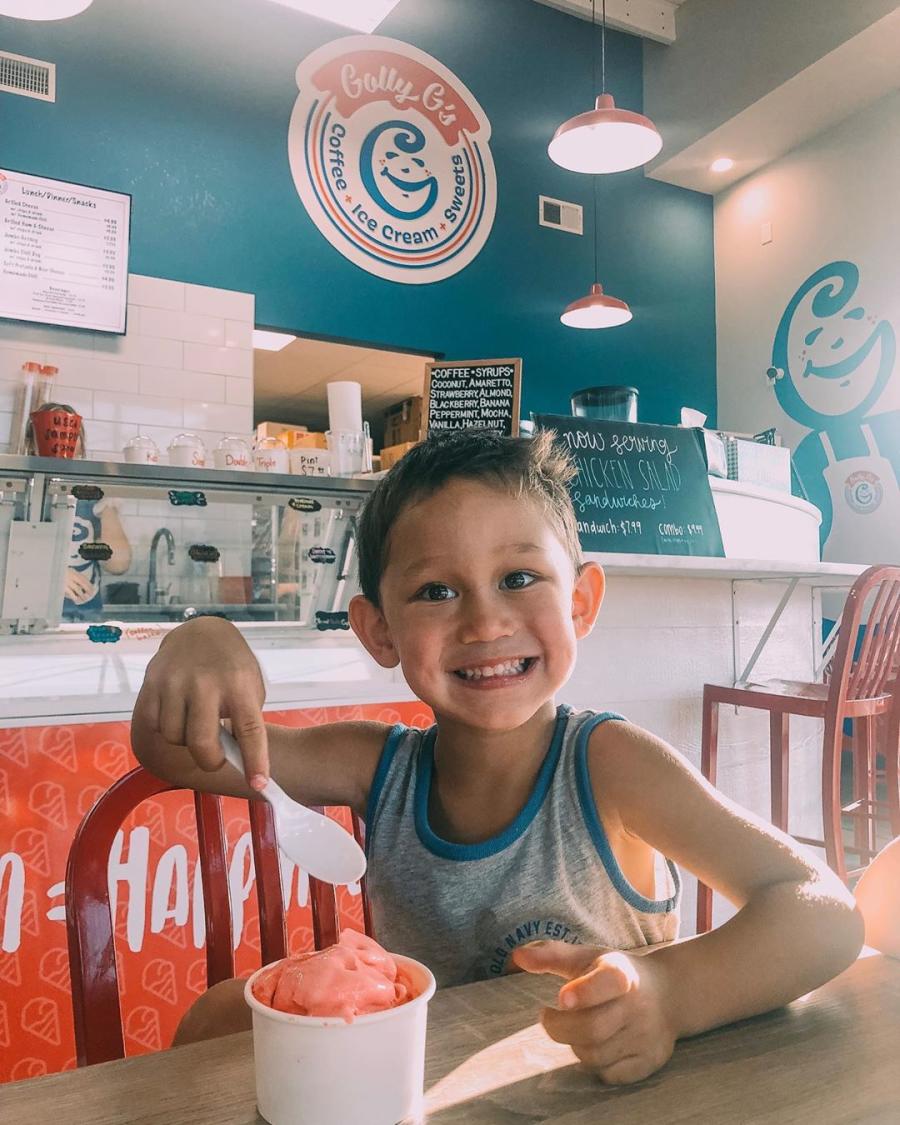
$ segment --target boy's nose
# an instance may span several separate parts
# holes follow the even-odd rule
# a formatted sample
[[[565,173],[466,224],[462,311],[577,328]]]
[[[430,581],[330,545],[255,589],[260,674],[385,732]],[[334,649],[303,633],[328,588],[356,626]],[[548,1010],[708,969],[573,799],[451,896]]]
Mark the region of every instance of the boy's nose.
[[[459,637],[460,641],[466,644],[490,642],[503,637],[512,636],[516,630],[516,625],[509,607],[494,599],[472,599],[467,606],[460,620]]]

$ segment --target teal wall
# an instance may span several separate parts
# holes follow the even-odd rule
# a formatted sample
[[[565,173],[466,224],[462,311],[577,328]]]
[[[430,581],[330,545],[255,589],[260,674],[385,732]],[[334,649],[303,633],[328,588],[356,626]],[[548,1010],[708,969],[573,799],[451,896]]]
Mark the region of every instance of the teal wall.
[[[683,402],[715,415],[715,328],[712,199],[644,178],[640,169],[599,180],[599,277],[608,291],[629,301],[635,320],[614,330],[589,332],[565,329],[557,319],[564,305],[586,292],[593,279],[590,178],[560,169],[547,158],[546,145],[558,123],[592,104],[591,35],[585,23],[528,0],[403,0],[378,30],[432,53],[467,84],[491,121],[499,200],[493,231],[482,253],[464,270],[443,282],[413,287],[379,279],[353,266],[320,236],[295,192],[287,157],[287,126],[297,92],[294,75],[299,60],[342,30],[265,0],[95,0],[87,13],[51,24],[0,18],[0,48],[57,64],[57,102],[52,104],[0,93],[0,166],[133,193],[131,272],[256,293],[259,324],[458,357],[523,356],[523,410],[567,412],[571,390],[598,383],[634,383],[641,391],[641,420],[673,423]],[[608,38],[609,87],[622,106],[641,107],[641,42],[612,32]],[[587,237],[580,238],[536,225],[539,193],[584,204]]]

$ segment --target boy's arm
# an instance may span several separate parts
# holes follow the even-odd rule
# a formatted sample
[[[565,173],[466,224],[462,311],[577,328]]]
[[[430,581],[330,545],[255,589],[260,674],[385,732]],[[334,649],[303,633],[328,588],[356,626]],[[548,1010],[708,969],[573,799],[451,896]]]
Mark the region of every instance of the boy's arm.
[[[590,742],[590,773],[599,812],[689,870],[740,908],[726,924],[704,935],[652,951],[647,959],[658,974],[676,1039],[778,1007],[827,981],[853,961],[862,945],[863,925],[851,894],[829,868],[784,833],[723,797],[675,750],[647,732],[628,723],[608,722],[595,729]]]
[[[179,786],[247,798],[257,795],[249,780],[270,775],[291,795],[306,805],[348,805],[363,816],[370,786],[389,727],[375,722],[346,722],[296,730],[263,723],[264,686],[258,664],[237,628],[218,618],[201,618],[179,627],[166,637],[149,666],[133,713],[131,733],[134,755],[152,773]],[[246,779],[225,763],[217,736],[222,718],[229,719],[246,764]]]

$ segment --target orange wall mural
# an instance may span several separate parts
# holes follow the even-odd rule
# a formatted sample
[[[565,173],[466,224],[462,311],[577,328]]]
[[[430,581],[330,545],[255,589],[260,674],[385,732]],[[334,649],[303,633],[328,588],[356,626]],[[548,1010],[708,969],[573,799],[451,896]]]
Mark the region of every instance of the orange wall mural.
[[[63,888],[68,847],[82,816],[114,781],[134,767],[127,722],[0,729],[0,1083],[73,1068],[75,1064]],[[117,956],[126,1051],[131,1056],[168,1047],[180,1016],[205,987],[204,933],[193,804],[188,792],[172,792],[146,802],[124,823],[110,855],[110,880],[115,908]],[[237,973],[246,975],[260,963],[256,899],[246,802],[225,798],[224,806]],[[298,728],[351,718],[427,727],[433,721],[429,710],[417,702],[333,707],[266,714],[267,720]],[[284,863],[282,869],[291,953],[313,948],[306,874]],[[362,929],[361,902],[353,887],[339,889],[342,924]],[[332,809],[332,814],[349,824],[348,814]]]

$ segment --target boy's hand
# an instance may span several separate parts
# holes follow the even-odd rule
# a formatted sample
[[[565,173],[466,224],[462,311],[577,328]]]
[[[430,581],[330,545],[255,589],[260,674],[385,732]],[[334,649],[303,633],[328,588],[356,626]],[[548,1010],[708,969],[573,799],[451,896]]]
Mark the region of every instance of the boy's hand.
[[[210,616],[186,623],[169,633],[148,666],[134,712],[134,724],[156,734],[172,746],[186,746],[195,763],[203,770],[216,771],[225,761],[219,741],[220,720],[227,717],[244,759],[247,779],[252,788],[261,789],[269,775],[267,736],[261,712],[265,696],[263,680],[256,660],[242,635],[231,623]]]
[[[518,947],[511,956],[519,967],[531,973],[552,973],[568,979],[559,992],[559,1009],[545,1008],[542,1013],[542,1025],[553,1040],[570,1045],[576,1056],[609,1085],[638,1082],[663,1066],[672,1054],[676,1038],[666,1008],[662,976],[652,958],[555,941],[541,941]]]

